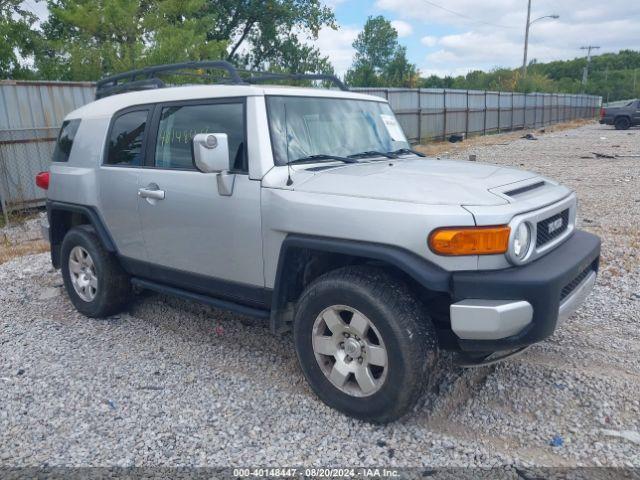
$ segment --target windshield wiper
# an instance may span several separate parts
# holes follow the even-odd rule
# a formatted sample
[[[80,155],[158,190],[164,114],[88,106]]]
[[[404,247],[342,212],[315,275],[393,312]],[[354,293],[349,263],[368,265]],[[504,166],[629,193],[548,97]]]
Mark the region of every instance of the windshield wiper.
[[[378,151],[365,151],[358,153],[348,155],[349,158],[359,158],[374,157],[378,156],[383,157],[390,159],[395,159],[398,157],[392,152],[387,153]]]
[[[308,163],[320,161],[325,160],[330,160],[341,161],[345,163],[358,163],[357,160],[350,158],[332,155],[326,154],[316,154],[303,157],[289,161],[288,164],[304,163]]]
[[[426,157],[426,155],[418,151],[412,149],[406,148],[402,148],[388,153],[392,155],[408,154],[412,154],[416,155],[420,157]]]

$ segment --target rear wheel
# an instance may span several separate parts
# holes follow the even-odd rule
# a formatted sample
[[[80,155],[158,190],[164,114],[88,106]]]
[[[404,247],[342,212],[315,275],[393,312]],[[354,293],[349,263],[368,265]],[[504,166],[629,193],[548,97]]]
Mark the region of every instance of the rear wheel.
[[[395,420],[410,411],[420,396],[430,367],[435,363],[437,350],[435,333],[422,305],[415,299],[404,284],[382,269],[358,266],[344,268],[322,275],[307,288],[298,302],[294,324],[294,337],[297,354],[304,374],[315,393],[328,405],[354,417],[379,423]]]
[[[616,129],[619,130],[625,130],[630,128],[630,122],[629,118],[625,117],[619,117],[615,119],[615,123],[614,124]]]
[[[62,258],[61,268],[64,284],[70,299],[79,312],[90,317],[104,317],[120,312],[124,307],[130,298],[131,288],[128,275],[124,272],[114,255],[104,249],[94,230],[89,226],[83,225],[71,229],[64,237],[61,250]]]

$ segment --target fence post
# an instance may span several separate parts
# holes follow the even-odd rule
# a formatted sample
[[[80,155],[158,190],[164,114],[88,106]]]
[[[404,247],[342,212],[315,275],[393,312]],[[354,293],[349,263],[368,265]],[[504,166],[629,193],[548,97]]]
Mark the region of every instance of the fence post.
[[[501,134],[501,106],[502,92],[498,90],[498,98],[497,119],[497,132]]]
[[[443,140],[446,140],[447,124],[447,113],[446,92],[447,94],[446,89],[444,89],[443,92],[443,137],[442,135]]]
[[[528,96],[526,92],[524,92],[523,113],[523,130],[527,128],[527,96]]]
[[[514,129],[514,92],[511,92],[511,129],[509,130],[513,131]]]
[[[417,91],[418,99],[418,144],[422,144],[422,111],[421,92],[421,88],[418,88],[418,93]]]
[[[484,112],[483,131],[483,135],[486,135],[487,115],[487,92],[485,89],[484,94]]]
[[[467,88],[466,95],[466,113],[465,132],[465,138],[468,138],[469,130],[469,91]]]
[[[5,176],[4,174],[5,168],[4,162],[2,158],[0,158],[0,205],[2,209],[5,225],[5,226],[9,226],[9,220],[6,199],[6,194],[4,186],[5,182]]]

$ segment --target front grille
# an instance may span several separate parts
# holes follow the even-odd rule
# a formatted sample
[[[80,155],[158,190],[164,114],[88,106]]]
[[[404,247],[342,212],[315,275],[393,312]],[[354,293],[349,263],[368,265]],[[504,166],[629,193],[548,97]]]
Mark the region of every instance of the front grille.
[[[560,300],[561,302],[572,293],[575,289],[594,269],[594,265],[592,264],[583,271],[561,290]]]
[[[569,225],[569,209],[567,209],[546,219],[542,220],[537,223],[537,233],[536,246],[541,247],[559,236],[566,231]]]

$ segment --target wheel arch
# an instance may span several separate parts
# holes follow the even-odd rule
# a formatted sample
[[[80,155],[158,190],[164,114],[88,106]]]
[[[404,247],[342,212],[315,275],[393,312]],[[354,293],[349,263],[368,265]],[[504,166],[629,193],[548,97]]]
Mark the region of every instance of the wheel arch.
[[[47,211],[50,228],[50,234],[51,254],[52,262],[55,268],[60,268],[61,262],[61,250],[62,242],[67,232],[72,228],[81,225],[89,225],[93,228],[105,249],[110,252],[117,252],[115,244],[104,223],[95,208],[89,206],[52,201],[47,201]]]
[[[627,113],[623,113],[615,115],[613,122],[614,124],[620,119],[626,119],[629,123],[630,126],[631,124],[632,126],[633,122],[631,115]]]
[[[284,330],[292,319],[295,303],[306,286],[313,280],[324,273],[346,265],[375,264],[392,270],[405,277],[415,288],[441,295],[449,295],[451,291],[450,281],[452,276],[449,272],[409,251],[391,245],[323,237],[290,234],[286,237],[281,246],[272,296],[270,321],[272,330],[276,332]]]

